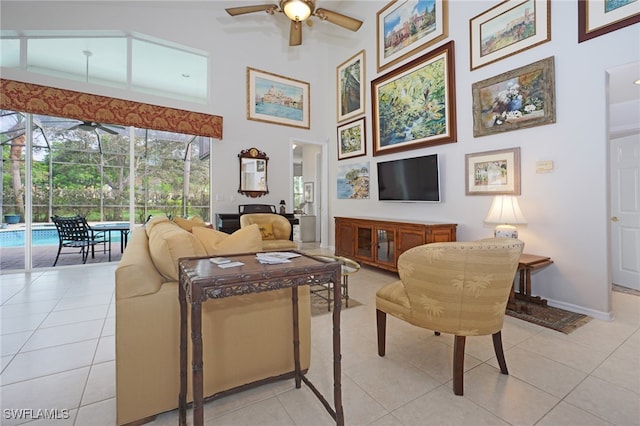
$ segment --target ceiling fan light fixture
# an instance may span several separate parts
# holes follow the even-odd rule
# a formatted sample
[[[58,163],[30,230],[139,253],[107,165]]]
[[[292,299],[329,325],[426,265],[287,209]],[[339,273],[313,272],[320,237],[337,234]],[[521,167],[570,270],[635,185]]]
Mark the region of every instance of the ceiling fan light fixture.
[[[288,18],[294,21],[303,21],[307,19],[312,13],[312,4],[310,1],[300,0],[281,0],[281,9]]]

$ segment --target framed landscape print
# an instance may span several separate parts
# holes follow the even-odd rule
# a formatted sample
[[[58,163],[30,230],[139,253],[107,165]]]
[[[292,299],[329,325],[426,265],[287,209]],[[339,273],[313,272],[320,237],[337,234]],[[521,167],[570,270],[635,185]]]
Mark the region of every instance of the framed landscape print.
[[[362,50],[337,67],[337,121],[341,122],[365,113],[365,51]]]
[[[640,22],[640,1],[636,0],[578,0],[578,41],[582,42]]]
[[[474,135],[476,137],[524,128],[555,123],[556,119],[555,96],[554,57],[550,57],[528,65],[476,83],[472,84]]]
[[[370,162],[362,162],[345,165],[338,166],[337,179],[337,199],[370,199],[369,187],[370,167]]]
[[[304,198],[304,202],[311,203],[309,202],[314,202],[314,186],[313,182],[305,182],[304,185],[304,195],[303,193]]]
[[[338,160],[366,155],[365,124],[365,117],[364,117],[338,127]]]
[[[466,188],[466,195],[520,195],[521,191],[520,178],[520,148],[511,148],[502,150],[490,151],[470,154],[466,154],[465,158],[466,164],[465,172]]]
[[[448,36],[448,0],[424,0],[402,1],[393,0],[377,13],[377,71],[379,72],[444,39]]]
[[[470,20],[470,42],[471,48],[470,69],[473,70],[551,40],[551,29],[550,0],[506,0]]]
[[[310,129],[310,88],[308,83],[248,67],[247,72],[247,118],[251,120]]]
[[[371,86],[372,99],[373,139],[373,156],[447,143],[456,142],[456,117],[454,63],[454,41],[450,42],[372,81]]]

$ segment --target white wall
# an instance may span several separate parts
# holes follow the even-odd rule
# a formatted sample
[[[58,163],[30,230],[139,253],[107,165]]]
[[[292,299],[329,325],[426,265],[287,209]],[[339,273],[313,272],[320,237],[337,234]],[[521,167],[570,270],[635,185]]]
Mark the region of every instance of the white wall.
[[[552,304],[604,318],[609,316],[608,219],[606,91],[606,69],[640,60],[640,24],[577,44],[577,1],[554,1],[551,9],[552,41],[473,71],[469,71],[469,19],[498,3],[494,1],[449,1],[449,40],[455,40],[457,124],[459,142],[392,155],[372,157],[370,81],[376,78],[376,14],[388,1],[322,1],[322,6],[364,20],[364,26],[355,34],[319,21],[312,28],[304,27],[302,47],[288,48],[288,26],[282,16],[270,17],[261,13],[232,18],[222,10],[239,2],[151,2],[127,2],[134,6],[104,2],[18,2],[2,0],[2,29],[119,29],[149,34],[210,52],[212,64],[212,105],[201,106],[152,98],[152,102],[216,114],[224,116],[224,140],[215,143],[212,158],[215,168],[212,192],[219,199],[213,211],[235,211],[237,204],[260,202],[275,204],[290,197],[290,138],[329,142],[329,218],[338,215],[412,219],[458,223],[458,240],[470,240],[492,235],[492,228],[481,223],[492,200],[486,196],[465,196],[464,156],[468,153],[515,147],[521,148],[522,193],[519,202],[529,224],[520,229],[520,237],[526,244],[526,252],[551,256],[555,264],[534,274],[533,292],[550,300]],[[367,125],[368,156],[348,161],[371,161],[372,171],[377,161],[435,153],[441,156],[443,199],[441,204],[397,204],[377,202],[376,175],[372,173],[370,200],[337,200],[335,184],[336,162],[336,66],[360,50],[366,49]],[[471,84],[550,56],[555,56],[557,123],[478,138],[473,138]],[[306,130],[246,120],[246,66],[309,82],[311,86],[311,130]],[[269,154],[269,195],[253,201],[236,193],[238,176],[237,152],[253,146]],[[39,82],[143,101],[148,99],[107,89],[96,90],[74,83],[41,78]],[[535,162],[541,160],[554,160],[555,170],[549,174],[535,174]],[[27,78],[3,69],[3,78]],[[329,220],[329,241],[333,242],[333,220]]]

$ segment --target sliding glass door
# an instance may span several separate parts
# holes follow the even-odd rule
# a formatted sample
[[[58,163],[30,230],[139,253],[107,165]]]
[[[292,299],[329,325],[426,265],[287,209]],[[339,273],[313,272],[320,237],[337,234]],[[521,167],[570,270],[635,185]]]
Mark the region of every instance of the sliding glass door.
[[[209,139],[188,135],[110,125],[106,123],[84,122],[62,118],[2,111],[0,141],[2,148],[2,195],[0,241],[0,265],[2,272],[53,266],[58,246],[58,237],[51,220],[52,215],[66,216],[79,215],[86,217],[89,224],[110,223],[142,224],[150,216],[200,216],[205,220],[210,220],[210,169],[209,157],[200,152],[209,147]],[[81,255],[64,257],[57,265],[81,264]],[[112,244],[111,262],[120,259],[120,244]],[[86,263],[108,261],[108,257],[97,254]],[[33,123],[29,134],[29,119]],[[112,238],[117,239],[120,235],[113,234]]]

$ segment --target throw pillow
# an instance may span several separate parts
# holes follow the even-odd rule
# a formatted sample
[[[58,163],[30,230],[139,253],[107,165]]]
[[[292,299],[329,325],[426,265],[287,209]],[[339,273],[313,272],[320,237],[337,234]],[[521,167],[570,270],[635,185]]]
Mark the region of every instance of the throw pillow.
[[[275,240],[275,237],[273,233],[273,225],[270,223],[264,223],[258,225],[263,240]]]
[[[206,225],[203,219],[198,216],[194,216],[188,219],[180,217],[176,217],[172,220],[182,228],[190,232],[192,232],[193,227],[205,227]]]
[[[202,244],[190,233],[182,229],[173,222],[167,220],[165,221],[154,221],[151,227],[147,226],[147,234],[149,238],[149,251],[154,264],[159,272],[166,278],[172,281],[178,281],[178,259],[185,257],[206,256],[206,251]]]
[[[246,253],[250,253],[262,251],[262,241],[258,225],[254,224],[236,231],[232,234],[227,234],[223,232],[204,227],[193,227],[193,234],[200,242],[204,247],[208,255],[216,256],[223,255]]]

